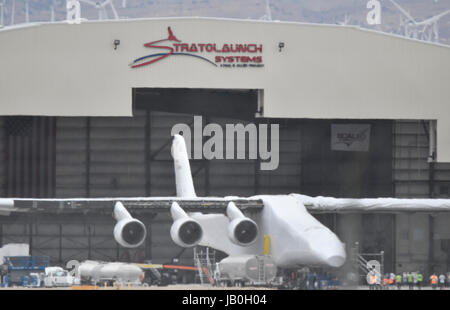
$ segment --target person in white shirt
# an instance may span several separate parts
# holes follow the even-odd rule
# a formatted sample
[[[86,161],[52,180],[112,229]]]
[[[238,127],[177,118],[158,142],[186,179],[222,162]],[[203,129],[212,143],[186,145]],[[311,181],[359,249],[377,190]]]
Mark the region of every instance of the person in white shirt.
[[[440,274],[442,275],[439,275],[439,286],[442,291],[445,287],[446,277],[444,274]]]

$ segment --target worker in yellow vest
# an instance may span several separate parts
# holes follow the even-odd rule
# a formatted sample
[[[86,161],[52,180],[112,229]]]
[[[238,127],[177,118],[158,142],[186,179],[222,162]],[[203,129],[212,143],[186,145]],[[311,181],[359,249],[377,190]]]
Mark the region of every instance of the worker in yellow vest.
[[[437,288],[438,280],[438,279],[437,275],[433,273],[430,277],[430,280],[432,288],[435,289]]]
[[[397,289],[399,290],[401,289],[402,281],[402,276],[403,275],[399,274],[397,276],[396,274],[396,279]]]

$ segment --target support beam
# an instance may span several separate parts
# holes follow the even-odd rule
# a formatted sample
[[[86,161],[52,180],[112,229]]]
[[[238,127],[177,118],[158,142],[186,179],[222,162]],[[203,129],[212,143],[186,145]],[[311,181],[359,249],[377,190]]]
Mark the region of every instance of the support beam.
[[[259,156],[257,156],[257,158],[254,162],[254,194],[256,195],[260,193],[260,181],[261,175],[260,170],[261,164],[261,160]],[[259,150],[259,137],[258,135],[256,142],[256,149]],[[255,123],[258,128],[260,123],[258,119],[255,119]],[[268,128],[270,128],[270,122],[268,119],[267,122]],[[270,143],[270,139],[269,138],[269,143]],[[270,145],[270,149],[272,146]]]
[[[147,224],[147,235],[145,243],[145,260],[152,260],[152,240],[152,225],[150,222],[148,226]]]
[[[435,271],[434,268],[434,226],[435,222],[434,218],[431,214],[428,216],[429,220],[429,251],[428,266],[429,268],[428,273],[431,274]]]
[[[29,254],[32,255],[33,255],[33,233],[32,231],[33,225],[31,221],[28,224],[28,238],[29,250]]]
[[[210,196],[210,188],[211,190],[210,181],[210,160],[203,158],[204,162],[205,171],[205,196]],[[203,118],[205,122],[204,126],[208,125],[209,123],[209,119],[207,115],[202,115]],[[202,145],[206,144],[205,143],[206,137],[204,136],[202,136]]]
[[[88,260],[92,259],[91,258],[92,253],[91,249],[92,245],[91,234],[91,224],[87,224],[88,240]]]
[[[62,224],[59,224],[59,237],[58,254],[58,259],[59,263],[62,263],[62,233],[63,229]]]
[[[396,271],[397,265],[397,235],[398,237],[397,230],[397,216],[398,215],[394,214],[392,216],[392,267],[391,269],[394,274],[397,274],[397,269]]]
[[[151,136],[151,111],[147,109],[146,111],[145,109],[145,120],[146,118],[145,125],[145,135],[144,133],[145,141],[145,180],[146,184],[145,187],[146,196],[149,197],[151,196],[151,160],[152,162],[151,153],[151,146],[150,142]],[[135,92],[133,92],[133,93],[135,97]]]
[[[86,119],[86,168],[85,185],[86,193],[86,197],[90,197],[90,147],[91,124],[91,120],[88,116]]]

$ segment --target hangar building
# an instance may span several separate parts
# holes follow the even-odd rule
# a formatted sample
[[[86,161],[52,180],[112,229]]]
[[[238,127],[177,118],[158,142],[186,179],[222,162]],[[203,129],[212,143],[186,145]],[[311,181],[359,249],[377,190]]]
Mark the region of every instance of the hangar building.
[[[176,123],[192,126],[194,116],[202,116],[203,124],[279,124],[279,164],[276,170],[260,170],[260,159],[246,160],[193,159],[192,166],[197,194],[210,196],[301,193],[310,196],[361,197],[450,198],[450,47],[345,26],[203,18],[162,18],[156,19],[86,22],[80,24],[44,23],[0,29],[0,197],[40,198],[174,196],[173,165],[170,154],[171,129]],[[145,244],[133,251],[120,249],[112,237],[113,218],[103,216],[40,216],[14,215],[0,217],[0,245],[13,242],[29,242],[32,254],[50,256],[53,263],[63,264],[72,259],[85,259],[166,262],[178,256],[192,264],[192,251],[183,251],[172,242],[169,235],[171,221],[168,214],[139,214],[150,232]],[[450,213],[376,213],[356,212],[315,214],[349,246],[358,241],[363,252],[385,251],[385,270],[396,272],[422,270],[450,271]]]

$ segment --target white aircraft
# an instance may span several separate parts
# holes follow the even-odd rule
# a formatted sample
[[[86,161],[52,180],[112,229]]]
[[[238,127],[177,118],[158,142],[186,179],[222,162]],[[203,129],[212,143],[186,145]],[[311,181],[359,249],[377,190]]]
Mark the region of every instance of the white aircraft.
[[[192,230],[196,235],[194,244],[211,247],[222,251],[231,256],[250,254],[264,255],[264,236],[270,236],[271,255],[278,267],[285,268],[302,265],[324,265],[334,267],[338,267],[344,264],[346,258],[345,247],[335,234],[308,213],[301,201],[290,195],[252,196],[248,199],[257,199],[263,202],[263,209],[251,219],[247,217],[238,209],[233,201],[237,197],[225,197],[224,200],[229,200],[226,210],[226,214],[204,214],[197,212],[187,215],[175,201],[170,209],[175,222],[171,230],[172,239],[181,246],[190,245],[177,239],[182,237],[178,229],[183,222],[196,228]],[[171,151],[174,162],[176,180],[177,196],[192,199],[196,198],[184,137],[175,134]]]
[[[311,197],[297,194],[283,195],[263,195],[246,198],[238,197],[196,197],[185,141],[181,135],[174,135],[171,151],[174,163],[177,197],[158,197],[63,199],[0,199],[0,215],[8,215],[14,212],[43,213],[84,213],[104,211],[111,212],[117,221],[113,234],[116,241],[123,247],[134,248],[140,246],[146,238],[146,227],[142,222],[132,216],[128,210],[137,214],[144,211],[159,212],[170,211],[173,221],[170,231],[171,238],[178,246],[187,247],[198,245],[211,247],[224,252],[230,256],[247,255],[264,255],[266,249],[265,245],[266,237],[270,238],[270,254],[278,268],[294,268],[305,265],[314,266],[341,267],[346,261],[345,246],[336,235],[312,216],[307,210],[341,212],[353,211],[364,212],[395,212],[407,210],[433,212],[450,210],[450,199],[401,199],[387,198],[365,199],[342,199],[322,197]]]

